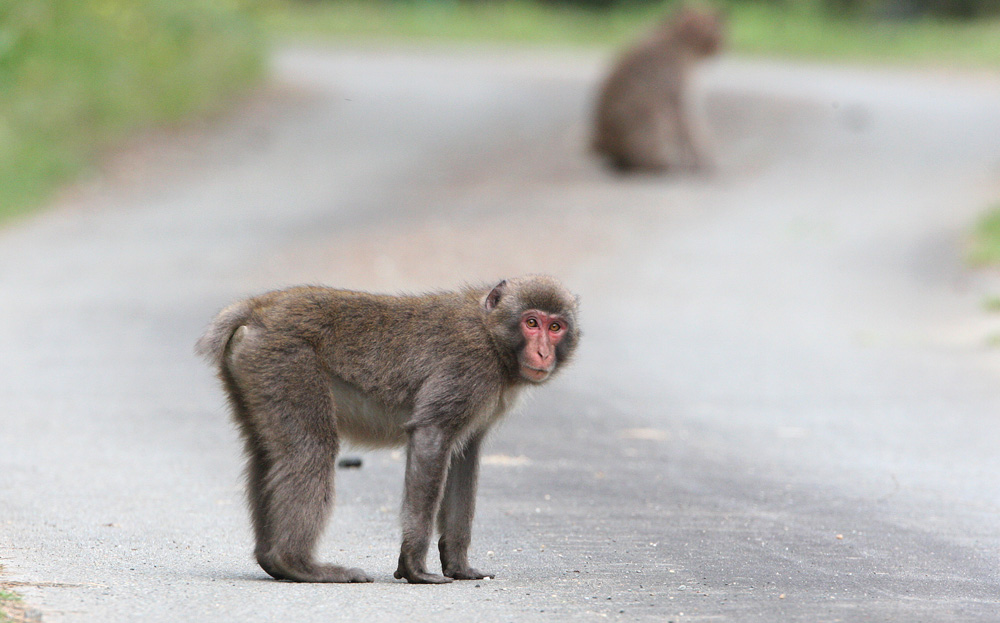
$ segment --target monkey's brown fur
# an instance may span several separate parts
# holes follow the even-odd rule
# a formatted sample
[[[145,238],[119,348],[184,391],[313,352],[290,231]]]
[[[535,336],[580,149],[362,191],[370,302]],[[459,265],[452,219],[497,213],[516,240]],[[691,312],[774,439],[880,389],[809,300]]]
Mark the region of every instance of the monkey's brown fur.
[[[679,13],[657,26],[652,33],[624,53],[603,83],[597,101],[593,150],[606,158],[611,166],[622,171],[661,171],[673,168],[695,171],[709,168],[710,164],[697,112],[690,100],[690,73],[696,61],[716,53],[722,45],[724,34],[722,20],[717,14],[691,8],[682,8]]]
[[[363,570],[313,562],[314,548],[333,506],[333,469],[342,438],[368,447],[408,446],[402,517],[402,547],[395,576],[413,582],[440,582],[487,577],[468,563],[480,444],[491,425],[510,408],[519,389],[545,378],[570,359],[578,339],[576,298],[551,277],[533,276],[501,282],[496,287],[414,296],[388,296],[318,287],[296,287],[240,301],[221,311],[197,345],[197,350],[217,366],[246,448],[248,495],[256,541],[256,558],[264,570],[277,579],[322,582],[371,582]],[[523,319],[536,313],[553,327],[551,369],[525,368],[525,357],[543,355],[544,345],[528,352],[526,331],[537,331],[538,320],[522,329]],[[436,516],[443,576],[429,573],[424,565]]]

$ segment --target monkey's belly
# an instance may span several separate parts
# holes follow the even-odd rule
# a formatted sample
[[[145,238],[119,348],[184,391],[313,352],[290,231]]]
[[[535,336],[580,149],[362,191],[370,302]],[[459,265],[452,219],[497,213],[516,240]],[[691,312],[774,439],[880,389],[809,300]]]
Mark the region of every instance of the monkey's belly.
[[[405,445],[407,438],[403,426],[411,413],[407,409],[390,407],[372,398],[354,386],[339,379],[332,379],[332,390],[338,434],[355,445],[374,448]]]

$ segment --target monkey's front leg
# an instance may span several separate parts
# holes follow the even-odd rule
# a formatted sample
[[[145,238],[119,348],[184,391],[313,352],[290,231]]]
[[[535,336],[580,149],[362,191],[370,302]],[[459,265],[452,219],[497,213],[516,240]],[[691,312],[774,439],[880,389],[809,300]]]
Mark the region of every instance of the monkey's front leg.
[[[433,522],[442,494],[442,487],[450,458],[450,440],[438,427],[422,426],[411,431],[408,443],[402,514],[402,542],[398,565],[393,577],[400,579],[404,578],[411,583],[442,583],[451,582],[452,578],[430,573],[426,570],[426,558],[432,533]]]
[[[471,540],[471,527],[475,510],[475,501],[478,475],[479,451],[483,435],[477,434],[468,441],[462,451],[453,453],[447,476],[443,499],[438,513],[439,551],[444,575],[459,580],[480,579],[493,576],[493,574],[484,573],[470,566],[467,553]]]

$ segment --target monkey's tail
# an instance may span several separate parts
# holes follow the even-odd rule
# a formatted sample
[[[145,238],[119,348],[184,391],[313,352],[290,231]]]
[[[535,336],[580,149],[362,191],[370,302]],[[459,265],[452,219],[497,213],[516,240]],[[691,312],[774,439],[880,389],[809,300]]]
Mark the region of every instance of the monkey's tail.
[[[253,307],[249,299],[235,303],[224,309],[215,317],[205,332],[198,340],[195,345],[195,352],[204,357],[215,365],[222,366],[228,345],[235,331],[241,326],[248,322],[253,312]]]

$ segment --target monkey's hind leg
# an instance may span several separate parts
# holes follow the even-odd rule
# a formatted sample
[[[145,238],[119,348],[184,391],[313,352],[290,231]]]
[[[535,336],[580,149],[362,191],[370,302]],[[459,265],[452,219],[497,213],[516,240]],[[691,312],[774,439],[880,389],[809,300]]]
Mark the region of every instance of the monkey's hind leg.
[[[363,570],[328,564],[319,564],[314,561],[314,550],[331,511],[333,502],[332,471],[325,463],[330,459],[305,451],[286,456],[274,463],[265,478],[263,503],[257,512],[264,523],[263,538],[257,542],[256,556],[261,567],[275,578],[301,582],[371,582],[371,578]]]
[[[334,499],[333,470],[338,447],[334,416],[334,403],[310,352],[289,357],[280,368],[295,371],[286,379],[275,376],[261,381],[267,395],[244,403],[254,404],[254,409],[243,422],[248,454],[248,491],[256,538],[256,557],[261,567],[275,579],[303,582],[371,582],[372,578],[360,569],[314,562],[314,550],[331,513]]]

